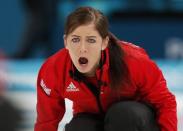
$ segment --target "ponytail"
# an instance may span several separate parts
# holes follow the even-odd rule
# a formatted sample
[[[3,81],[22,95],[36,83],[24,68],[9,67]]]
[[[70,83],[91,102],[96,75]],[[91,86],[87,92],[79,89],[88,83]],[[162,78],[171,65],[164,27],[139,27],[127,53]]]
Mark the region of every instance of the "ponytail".
[[[110,85],[111,89],[116,90],[116,91],[122,87],[127,86],[125,85],[129,84],[129,73],[128,68],[124,60],[124,57],[125,53],[119,44],[121,44],[117,41],[120,41],[111,33],[108,34],[109,38],[109,59],[110,67],[109,71],[110,79],[111,80]]]

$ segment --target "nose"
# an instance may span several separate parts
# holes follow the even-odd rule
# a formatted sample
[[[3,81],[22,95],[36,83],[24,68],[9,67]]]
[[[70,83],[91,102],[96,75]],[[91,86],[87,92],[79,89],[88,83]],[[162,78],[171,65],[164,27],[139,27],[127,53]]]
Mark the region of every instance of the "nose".
[[[86,44],[83,42],[82,41],[80,48],[80,53],[87,53],[87,51]]]

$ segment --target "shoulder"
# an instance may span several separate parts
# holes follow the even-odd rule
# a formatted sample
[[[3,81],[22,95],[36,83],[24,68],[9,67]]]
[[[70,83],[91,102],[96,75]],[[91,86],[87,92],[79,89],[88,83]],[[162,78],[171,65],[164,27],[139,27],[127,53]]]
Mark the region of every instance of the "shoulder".
[[[124,52],[124,60],[128,63],[129,67],[131,65],[136,65],[137,68],[139,68],[139,66],[144,65],[154,65],[155,63],[149,56],[145,50],[144,48],[143,50],[143,48],[132,43],[127,42],[123,41],[119,41],[121,47]]]
[[[65,74],[64,73],[66,69],[67,65],[66,65],[70,59],[68,52],[66,49],[61,49],[53,55],[48,58],[42,65],[39,71],[38,77],[37,80],[37,84],[41,85],[42,87],[46,86],[46,87],[51,89],[55,89],[61,86],[61,83],[63,83],[63,79]]]
[[[127,42],[123,41],[119,41],[120,45],[124,52],[124,58],[126,62],[130,62],[132,65],[132,63],[137,64],[137,63],[140,64],[140,63],[147,64],[152,64],[152,65],[156,63],[149,57],[149,56],[145,50],[144,48],[143,50],[143,48],[132,43]]]
[[[150,57],[148,55],[147,52],[143,48],[132,43],[123,41],[119,41],[119,43],[124,52],[127,57],[132,57],[137,59],[141,59],[139,58],[144,59],[142,58],[146,59]]]
[[[144,49],[131,43],[127,43],[127,42],[120,41],[121,45],[122,48],[125,53],[124,59],[126,63],[129,70],[131,76],[133,80],[138,81],[139,81],[139,79],[143,77],[144,80],[144,76],[148,76],[149,73],[150,75],[155,77],[162,73],[161,72],[159,68],[155,62],[150,58]]]
[[[45,71],[49,70],[48,71],[50,70],[57,69],[57,66],[63,66],[66,61],[67,61],[69,56],[68,51],[64,48],[60,50],[51,56],[47,59],[45,61],[42,65],[40,69],[40,71]]]

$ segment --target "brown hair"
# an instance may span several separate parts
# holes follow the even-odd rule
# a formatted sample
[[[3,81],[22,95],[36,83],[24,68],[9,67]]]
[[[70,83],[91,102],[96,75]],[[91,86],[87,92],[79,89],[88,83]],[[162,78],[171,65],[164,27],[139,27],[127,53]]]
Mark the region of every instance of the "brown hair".
[[[110,87],[113,89],[118,89],[128,84],[129,74],[128,69],[126,65],[124,59],[123,61],[124,56],[124,52],[122,48],[120,46],[118,42],[118,40],[113,34],[109,32],[108,27],[108,21],[106,17],[104,16],[102,12],[91,7],[80,7],[70,14],[67,18],[67,20],[65,24],[65,28],[64,31],[65,35],[67,35],[71,33],[79,26],[82,25],[86,25],[92,23],[94,23],[96,28],[103,39],[107,37],[108,35],[109,39],[109,59],[110,65],[109,76],[111,81],[110,83]]]

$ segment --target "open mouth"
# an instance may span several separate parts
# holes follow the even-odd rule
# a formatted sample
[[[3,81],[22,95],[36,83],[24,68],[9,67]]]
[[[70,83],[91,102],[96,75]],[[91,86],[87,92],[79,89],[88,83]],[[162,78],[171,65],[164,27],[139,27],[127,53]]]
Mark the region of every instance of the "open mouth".
[[[83,65],[88,63],[88,59],[84,57],[80,57],[78,61],[79,61],[79,64]]]

